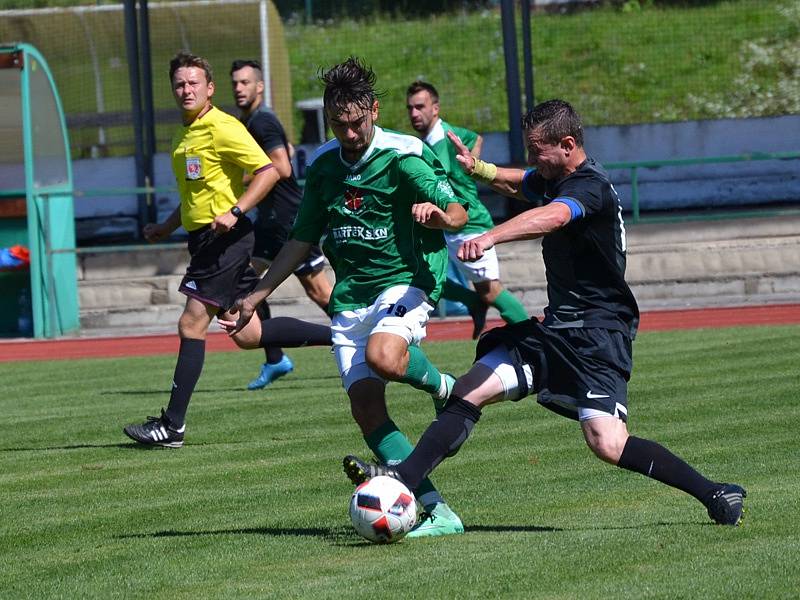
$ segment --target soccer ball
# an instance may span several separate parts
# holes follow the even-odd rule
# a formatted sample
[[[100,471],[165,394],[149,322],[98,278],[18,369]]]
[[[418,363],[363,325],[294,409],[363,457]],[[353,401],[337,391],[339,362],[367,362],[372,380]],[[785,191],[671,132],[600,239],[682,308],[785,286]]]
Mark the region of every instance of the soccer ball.
[[[349,513],[352,523],[357,533],[366,539],[375,543],[393,543],[403,538],[416,523],[417,508],[414,496],[402,482],[387,476],[377,476],[358,486],[351,497]]]

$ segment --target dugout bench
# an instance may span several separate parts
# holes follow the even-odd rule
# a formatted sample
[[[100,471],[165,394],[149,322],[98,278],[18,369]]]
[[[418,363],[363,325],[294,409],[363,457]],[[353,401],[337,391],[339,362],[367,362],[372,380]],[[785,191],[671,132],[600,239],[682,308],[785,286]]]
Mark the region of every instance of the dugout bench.
[[[0,119],[3,142],[0,146],[0,248],[21,245],[30,251],[30,266],[26,269],[0,271],[0,336],[31,335],[38,338],[59,336],[78,329],[79,322],[71,161],[65,120],[60,99],[50,69],[41,54],[32,45],[20,43],[0,44],[0,105],[4,106]],[[30,316],[20,313],[30,310]]]

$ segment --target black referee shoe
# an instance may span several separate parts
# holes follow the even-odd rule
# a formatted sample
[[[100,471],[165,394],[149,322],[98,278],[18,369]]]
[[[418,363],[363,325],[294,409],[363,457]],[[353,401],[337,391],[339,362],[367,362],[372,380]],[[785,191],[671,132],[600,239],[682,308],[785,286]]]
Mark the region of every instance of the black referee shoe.
[[[353,455],[348,455],[343,460],[343,470],[354,485],[359,485],[372,478],[379,476],[387,476],[398,480],[403,481],[398,473],[390,467],[364,461]]]
[[[123,431],[128,437],[141,444],[149,446],[158,446],[174,448],[182,447],[184,438],[185,425],[177,429],[166,416],[163,408],[161,412],[161,417],[148,416],[146,422],[140,425],[136,424],[131,424],[124,427]]]
[[[711,496],[706,504],[709,517],[718,524],[735,526],[741,523],[743,511],[743,498],[747,495],[745,490],[741,486],[734,484],[723,483]]]

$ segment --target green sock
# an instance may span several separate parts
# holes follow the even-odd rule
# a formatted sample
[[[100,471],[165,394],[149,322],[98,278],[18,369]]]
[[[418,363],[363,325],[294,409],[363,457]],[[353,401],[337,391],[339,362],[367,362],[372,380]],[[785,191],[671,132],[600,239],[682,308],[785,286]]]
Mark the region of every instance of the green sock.
[[[482,304],[479,295],[472,290],[457,284],[446,278],[441,295],[443,299],[460,302],[465,305],[469,309],[475,309]]]
[[[418,346],[411,345],[408,347],[409,357],[409,364],[406,372],[398,381],[403,383],[407,383],[416,388],[424,391],[430,394],[438,394],[442,381],[442,376],[440,372],[429,360],[425,354]]]
[[[499,312],[503,320],[507,323],[516,323],[528,320],[529,317],[522,303],[512,294],[507,290],[504,289],[497,297],[492,304]]]
[[[388,465],[392,465],[402,461],[412,453],[413,447],[404,434],[399,430],[394,422],[389,420],[364,438],[367,444],[379,461]],[[427,504],[431,504],[430,494],[434,492],[434,497],[442,498],[429,479],[425,478],[414,493],[420,499],[425,495]],[[435,501],[444,502],[440,499]]]

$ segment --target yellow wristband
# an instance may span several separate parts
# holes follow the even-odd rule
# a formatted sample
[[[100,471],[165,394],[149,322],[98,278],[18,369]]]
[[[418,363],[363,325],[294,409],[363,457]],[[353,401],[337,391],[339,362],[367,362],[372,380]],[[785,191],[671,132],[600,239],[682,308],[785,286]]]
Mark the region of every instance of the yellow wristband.
[[[497,166],[492,163],[485,162],[477,158],[473,158],[475,162],[471,177],[483,183],[490,184],[495,179],[497,172]]]

